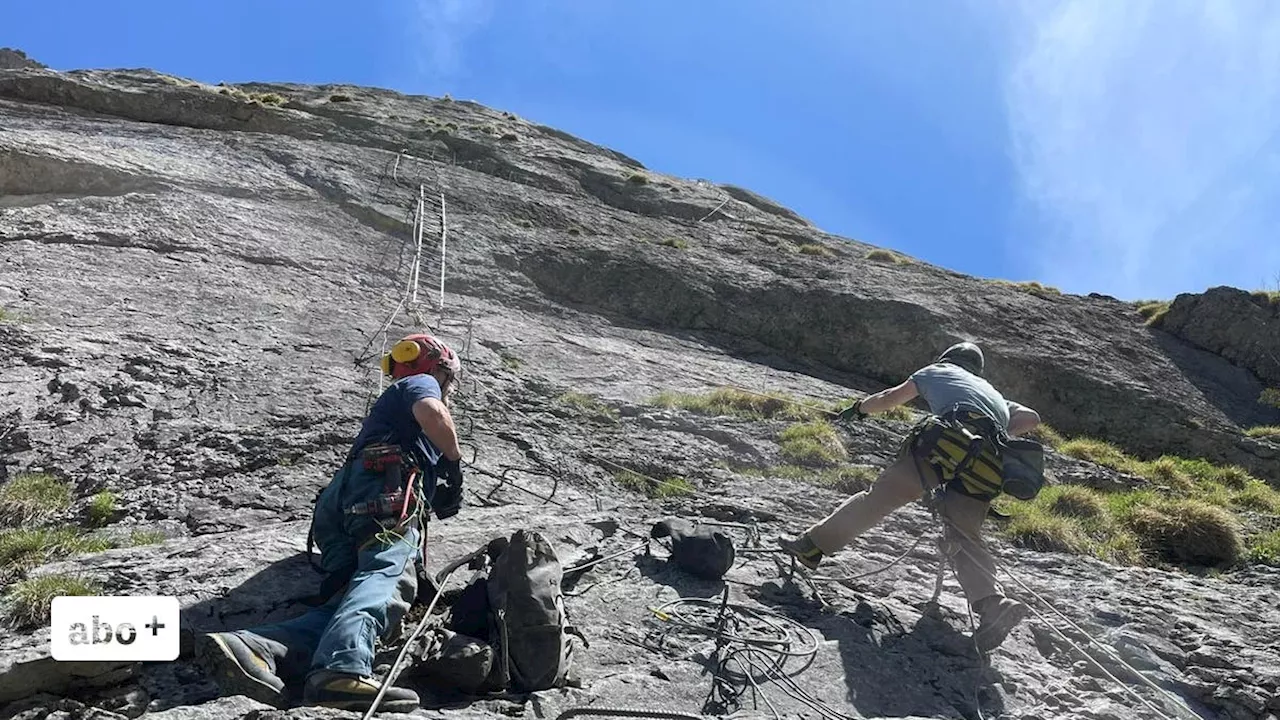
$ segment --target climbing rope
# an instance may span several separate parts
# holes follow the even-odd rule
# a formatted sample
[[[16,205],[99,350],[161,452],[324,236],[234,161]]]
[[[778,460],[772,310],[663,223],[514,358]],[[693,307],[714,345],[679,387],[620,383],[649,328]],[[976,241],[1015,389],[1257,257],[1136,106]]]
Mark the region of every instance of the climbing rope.
[[[432,618],[432,613],[442,594],[445,586],[452,575],[461,565],[456,565],[446,572],[437,581],[437,588],[422,618],[417,624],[410,636],[404,643],[394,662],[381,683],[378,692],[369,708],[362,717],[362,720],[369,720],[376,712],[378,707],[388,688],[392,686],[400,671],[401,665],[410,648]]]

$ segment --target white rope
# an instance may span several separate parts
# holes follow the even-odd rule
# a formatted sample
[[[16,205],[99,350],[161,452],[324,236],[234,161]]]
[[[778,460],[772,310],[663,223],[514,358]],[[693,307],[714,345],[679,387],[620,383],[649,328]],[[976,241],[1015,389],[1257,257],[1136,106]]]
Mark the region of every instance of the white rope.
[[[444,193],[440,192],[440,199],[440,278],[439,301],[439,323],[442,327],[444,323],[445,274],[446,264],[447,219]]]
[[[436,592],[421,619],[410,636],[406,641],[381,684],[378,692],[372,704],[362,717],[362,720],[369,720],[376,711],[388,688],[392,686],[399,672],[399,668],[412,644],[418,637],[432,618],[432,613],[443,592],[445,587],[456,568],[449,569],[447,574],[439,581]]]
[[[425,221],[425,204],[424,200],[425,194],[425,188],[420,183],[415,224],[415,257],[411,269],[412,296],[410,303],[410,307],[416,307],[418,300],[418,293],[422,251],[422,243]]]

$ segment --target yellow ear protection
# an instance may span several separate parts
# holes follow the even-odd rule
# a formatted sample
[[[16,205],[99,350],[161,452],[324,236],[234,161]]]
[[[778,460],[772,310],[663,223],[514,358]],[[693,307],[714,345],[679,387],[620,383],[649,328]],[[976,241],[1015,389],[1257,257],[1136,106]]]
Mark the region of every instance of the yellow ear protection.
[[[415,340],[402,340],[393,346],[389,354],[382,356],[381,361],[381,368],[384,375],[390,376],[392,372],[392,362],[404,364],[410,364],[417,360],[422,354],[421,346]]]

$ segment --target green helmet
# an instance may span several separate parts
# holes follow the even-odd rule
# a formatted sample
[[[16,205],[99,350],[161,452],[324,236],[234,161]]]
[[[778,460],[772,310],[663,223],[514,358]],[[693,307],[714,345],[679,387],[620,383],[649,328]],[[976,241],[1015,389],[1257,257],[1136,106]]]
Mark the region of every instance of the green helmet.
[[[971,342],[960,342],[949,347],[938,357],[937,362],[948,362],[956,365],[978,376],[983,374],[985,362],[983,353],[977,345]]]

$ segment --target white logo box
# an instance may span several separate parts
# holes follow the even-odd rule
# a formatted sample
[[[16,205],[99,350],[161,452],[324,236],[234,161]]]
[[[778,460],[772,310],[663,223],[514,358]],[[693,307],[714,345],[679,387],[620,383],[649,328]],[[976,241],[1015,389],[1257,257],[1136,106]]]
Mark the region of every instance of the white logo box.
[[[178,598],[167,596],[58,596],[51,603],[51,656],[58,661],[174,661],[179,655],[179,635],[180,607]]]

